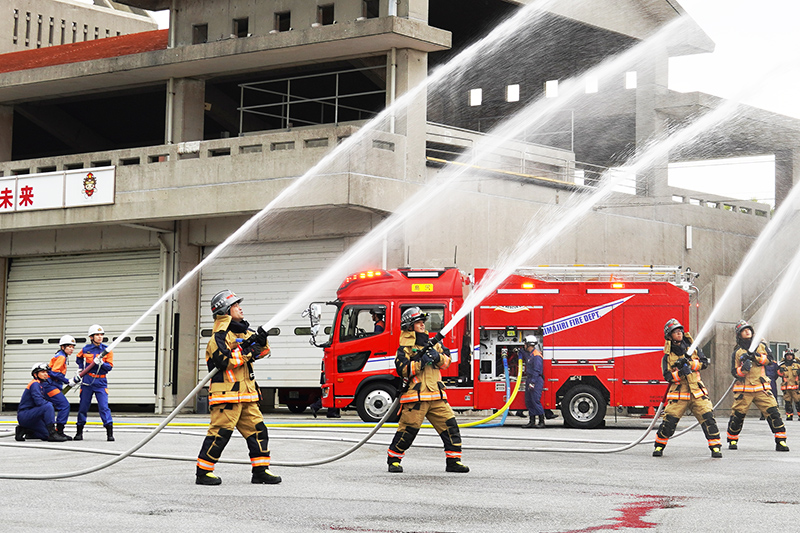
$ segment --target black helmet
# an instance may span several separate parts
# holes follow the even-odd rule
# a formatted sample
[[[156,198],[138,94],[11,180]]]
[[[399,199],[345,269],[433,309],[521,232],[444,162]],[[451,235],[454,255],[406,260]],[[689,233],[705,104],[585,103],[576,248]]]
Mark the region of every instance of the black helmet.
[[[668,320],[664,327],[664,338],[670,341],[672,332],[678,329],[684,329],[678,320],[673,318],[673,319]]]
[[[419,307],[410,307],[403,312],[401,316],[401,328],[408,328],[414,323],[418,321],[427,319],[428,314],[422,312]]]
[[[380,308],[374,308],[370,310],[370,314],[376,317],[380,320],[384,320],[384,310]]]
[[[752,334],[753,333],[754,333],[753,327],[747,322],[744,320],[740,320],[735,326],[735,332],[738,339],[741,335],[741,332],[745,329],[750,329]]]
[[[221,291],[214,295],[211,300],[211,306],[212,316],[216,317],[216,316],[229,314],[230,308],[237,303],[243,301],[243,298],[239,297],[231,291],[226,289],[226,290]]]

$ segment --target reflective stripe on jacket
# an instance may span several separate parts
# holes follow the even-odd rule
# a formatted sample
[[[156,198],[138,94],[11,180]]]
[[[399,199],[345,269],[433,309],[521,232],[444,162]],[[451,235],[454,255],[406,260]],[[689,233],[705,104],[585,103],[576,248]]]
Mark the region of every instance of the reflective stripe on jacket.
[[[769,380],[766,376],[765,367],[769,362],[766,347],[764,343],[760,342],[755,351],[755,358],[749,371],[745,371],[741,368],[743,363],[741,356],[747,354],[747,350],[739,346],[736,347],[732,355],[732,373],[736,378],[733,388],[733,393],[752,393],[764,391],[771,392],[771,385]]]
[[[248,329],[248,323],[244,321],[235,323],[229,315],[221,315],[215,320],[212,336],[208,343],[206,350],[206,360],[209,371],[218,368],[219,372],[213,377],[209,390],[209,406],[230,403],[258,402],[261,398],[260,391],[256,382],[251,363],[270,354],[270,350],[268,345],[257,353],[243,353],[240,344],[240,339],[247,339],[255,333]]]
[[[800,363],[794,361],[790,363],[784,360],[778,368],[778,375],[781,376],[782,380],[781,390],[796,390],[798,389],[800,374]]]
[[[415,331],[401,331],[395,363],[399,375],[409,381],[408,390],[401,396],[400,403],[407,403],[423,401],[446,400],[445,386],[442,382],[440,369],[445,369],[450,366],[451,358],[443,350],[440,343],[433,346],[440,355],[439,364],[422,366],[419,352],[424,348],[425,344],[417,344],[417,337]],[[427,331],[424,336],[427,338]]]
[[[686,332],[683,339],[679,345],[684,354],[675,353],[675,348],[670,340],[666,340],[662,362],[662,372],[666,380],[671,382],[667,395],[667,400],[691,400],[708,396],[708,392],[700,377],[700,370],[705,369],[709,363],[705,357],[701,357],[696,349],[689,357],[685,352],[690,347],[693,341]],[[687,357],[690,361],[689,365],[692,371],[689,375],[682,375],[676,365],[678,360],[683,357]]]

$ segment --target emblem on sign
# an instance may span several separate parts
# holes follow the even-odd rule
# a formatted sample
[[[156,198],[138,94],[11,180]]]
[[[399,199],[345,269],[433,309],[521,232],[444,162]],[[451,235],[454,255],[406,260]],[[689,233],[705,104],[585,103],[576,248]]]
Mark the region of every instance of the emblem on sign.
[[[83,178],[83,194],[86,198],[90,198],[97,190],[97,180],[95,176],[90,172]]]

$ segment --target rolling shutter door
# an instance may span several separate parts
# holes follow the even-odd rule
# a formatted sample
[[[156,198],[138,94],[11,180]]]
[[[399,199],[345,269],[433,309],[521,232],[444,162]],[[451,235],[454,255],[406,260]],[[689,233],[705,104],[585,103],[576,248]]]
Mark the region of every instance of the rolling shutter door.
[[[141,316],[160,296],[159,251],[147,251],[49,257],[12,259],[8,278],[4,345],[2,403],[18,403],[24,388],[30,380],[30,369],[36,362],[47,362],[58,349],[58,339],[65,334],[73,335],[78,342],[75,355],[86,342],[89,325],[97,323],[103,327],[109,342]],[[154,313],[114,349],[114,368],[109,374],[109,399],[111,404],[154,404],[156,317]],[[74,356],[69,360],[68,377],[73,375],[77,368]],[[77,390],[66,395],[72,404],[78,402]]]
[[[201,337],[199,341],[199,379],[208,373],[205,358],[205,349],[214,323],[209,308],[211,297],[221,290],[229,289],[245,299],[242,304],[246,319],[254,329],[265,323],[330,265],[344,250],[344,239],[328,239],[322,240],[252,244],[245,247],[233,257],[221,257],[202,270],[200,311]],[[261,387],[319,387],[322,350],[309,344],[310,335],[295,335],[295,327],[309,328],[308,319],[301,318],[300,313],[310,301],[333,301],[336,295],[337,286],[326,287],[298,308],[278,327],[281,335],[268,337],[272,353],[270,358],[256,363],[256,379]],[[205,253],[210,253],[213,248],[207,248]]]

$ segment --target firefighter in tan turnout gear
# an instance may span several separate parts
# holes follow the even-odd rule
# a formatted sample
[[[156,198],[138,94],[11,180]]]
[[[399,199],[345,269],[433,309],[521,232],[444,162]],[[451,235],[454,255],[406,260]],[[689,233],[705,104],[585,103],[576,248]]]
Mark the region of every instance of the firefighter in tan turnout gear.
[[[786,420],[792,420],[795,408],[798,414],[798,420],[800,420],[800,364],[795,359],[795,350],[787,350],[784,354],[784,360],[781,362],[777,372],[782,379],[781,389],[783,390],[785,408],[786,416]]]
[[[257,332],[250,330],[239,303],[244,299],[225,289],[211,299],[211,309],[215,320],[212,337],[209,341],[206,350],[206,359],[209,371],[217,367],[218,371],[212,378],[209,393],[210,425],[197,460],[196,483],[203,485],[220,485],[221,479],[214,474],[214,468],[235,429],[246,439],[252,467],[252,483],[276,484],[281,482],[281,478],[269,472],[270,454],[268,446],[268,434],[259,406],[260,392],[254,377],[252,363],[270,354],[266,333],[260,326]]]
[[[743,320],[736,324],[735,329],[737,345],[733,352],[731,372],[735,379],[733,388],[734,400],[727,431],[728,449],[738,449],[739,435],[742,429],[744,418],[751,403],[755,403],[766,419],[774,435],[777,451],[789,451],[786,441],[785,427],[780,415],[776,400],[771,390],[770,380],[766,376],[764,367],[769,363],[768,350],[764,342],[759,342],[755,350],[750,352],[753,334],[753,327]]]
[[[681,417],[689,409],[701,425],[713,458],[721,458],[721,442],[719,429],[713,415],[713,407],[708,397],[708,392],[701,380],[699,371],[708,367],[708,360],[701,351],[697,350],[690,354],[686,352],[693,342],[691,337],[685,333],[682,325],[675,319],[671,319],[664,325],[664,336],[666,341],[662,363],[662,372],[665,379],[671,383],[668,390],[666,400],[665,416],[658,430],[653,457],[661,457],[669,439],[674,433]]]
[[[429,420],[443,441],[446,457],[446,472],[469,473],[469,468],[461,463],[461,436],[454,414],[448,403],[444,385],[441,381],[440,369],[445,369],[450,365],[451,359],[439,343],[442,337],[438,333],[434,338],[430,339],[424,322],[428,315],[422,312],[419,307],[410,307],[403,312],[401,318],[401,331],[395,363],[398,373],[407,385],[400,399],[402,412],[398,425],[398,429],[388,449],[388,471],[398,473],[404,471],[400,463],[406,452],[413,442],[425,418]]]

